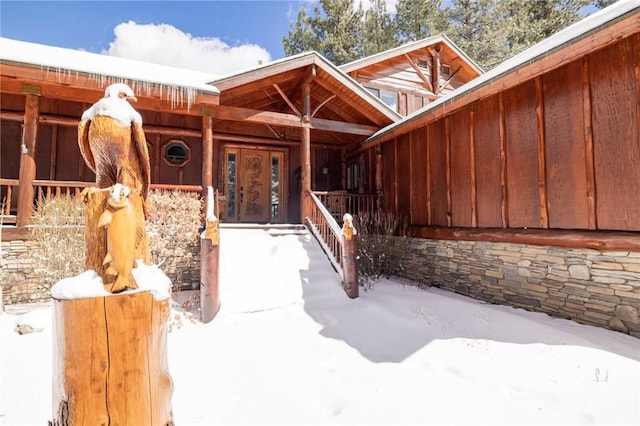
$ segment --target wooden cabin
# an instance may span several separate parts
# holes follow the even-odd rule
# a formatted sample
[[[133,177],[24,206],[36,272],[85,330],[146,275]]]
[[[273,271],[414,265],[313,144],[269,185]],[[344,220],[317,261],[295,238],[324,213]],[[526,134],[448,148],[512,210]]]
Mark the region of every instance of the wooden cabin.
[[[221,213],[223,221],[263,223],[301,222],[300,194],[313,189],[330,190],[343,188],[343,156],[367,137],[401,117],[320,55],[313,52],[291,57],[227,77],[222,77],[100,55],[2,39],[0,124],[2,131],[1,196],[6,202],[3,211],[4,223],[16,222],[19,228],[29,222],[35,192],[80,187],[94,181],[94,174],[84,165],[77,143],[77,125],[82,112],[103,96],[104,87],[114,82],[125,82],[133,88],[139,100],[135,106],[142,115],[151,155],[153,186],[197,190],[210,185],[219,190],[226,199]],[[260,171],[259,186],[249,184]],[[10,229],[3,232],[3,238],[12,238]]]
[[[390,272],[429,285],[435,285],[494,303],[504,303],[628,332],[640,337],[640,269],[637,262],[640,256],[640,1],[620,1],[554,35],[367,139],[353,156],[363,161],[365,170],[379,169],[367,177],[378,181],[383,209],[409,219],[411,239],[397,239],[396,256],[389,263],[398,267]]]
[[[408,115],[481,75],[483,71],[443,33],[410,43],[342,65],[340,69],[357,81],[403,116]]]

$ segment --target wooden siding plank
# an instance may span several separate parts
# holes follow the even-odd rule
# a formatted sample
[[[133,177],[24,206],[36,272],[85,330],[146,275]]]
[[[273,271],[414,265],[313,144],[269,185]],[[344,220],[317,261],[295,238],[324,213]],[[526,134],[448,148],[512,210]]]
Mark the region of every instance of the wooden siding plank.
[[[411,132],[396,140],[396,146],[397,158],[396,156],[397,184],[396,196],[397,216],[411,218],[411,183],[412,177],[410,169],[411,161]]]
[[[395,167],[395,143],[390,143],[382,146],[382,157],[383,165],[382,169],[383,179],[383,210],[395,213]]]
[[[412,132],[410,161],[411,159],[411,174],[412,178],[410,183],[411,189],[411,224],[424,225],[428,224],[427,203],[427,150],[426,129],[422,128]]]
[[[475,106],[470,110],[469,125],[469,165],[470,179],[471,225],[473,227],[477,227],[477,192],[476,161],[476,154],[475,147],[476,143],[475,136]]]
[[[535,77],[536,120],[537,140],[538,183],[539,209],[539,220],[540,228],[548,228],[549,226],[547,195],[546,168],[546,164],[544,114],[544,100],[542,86],[542,77]]]
[[[596,181],[597,195],[597,213],[598,229],[640,230],[640,216],[637,211],[640,204],[640,146],[638,138],[638,104],[635,72],[633,63],[634,55],[633,39],[629,38],[617,44],[593,53],[590,58],[590,72]]]
[[[446,174],[446,148],[444,124],[444,120],[440,120],[428,126],[429,138],[429,158],[430,190],[431,218],[431,225],[447,226],[447,197]]]
[[[586,162],[584,137],[586,129],[583,114],[583,87],[582,78],[575,78],[582,75],[582,66],[579,61],[555,70],[544,76],[543,80],[544,104],[544,124],[547,202],[548,206],[549,228],[587,228],[589,224],[589,211],[587,196],[588,179],[585,167]]]
[[[538,184],[537,143],[535,83],[531,80],[504,93],[505,108],[507,173],[508,211],[508,226],[518,228],[523,227],[536,228],[540,226]]]
[[[506,121],[504,97],[504,92],[500,92],[498,96],[499,106],[499,128],[500,152],[499,156],[500,162],[500,181],[501,195],[500,210],[502,227],[505,228],[509,227],[508,214],[508,183],[507,162]]]
[[[451,176],[450,181],[451,214],[452,226],[473,226],[472,189],[472,182],[471,171],[472,169],[470,149],[470,142],[472,123],[470,109],[464,109],[452,115],[450,121],[450,153],[451,163],[450,172]]]
[[[446,214],[447,226],[452,226],[452,211],[451,188],[451,142],[450,125],[451,117],[450,115],[444,118],[445,140],[445,173],[446,195]]]
[[[477,195],[477,227],[503,227],[501,209],[503,196],[502,192],[501,175],[501,123],[499,101],[499,96],[493,96],[477,103],[475,107],[474,119],[475,141],[475,173],[477,181],[481,183],[476,187]]]

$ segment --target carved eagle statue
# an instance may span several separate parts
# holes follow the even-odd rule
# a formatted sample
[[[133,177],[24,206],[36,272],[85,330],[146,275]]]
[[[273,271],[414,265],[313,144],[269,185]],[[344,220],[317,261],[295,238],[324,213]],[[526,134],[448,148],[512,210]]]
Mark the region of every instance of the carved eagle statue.
[[[129,101],[137,101],[132,89],[122,82],[108,86],[105,90],[105,96],[93,105],[83,113],[78,128],[78,141],[80,150],[87,165],[96,175],[96,182],[100,188],[107,188],[119,183],[128,187],[132,190],[140,193],[145,203],[145,218],[147,214],[146,203],[150,182],[150,160],[145,136],[142,126],[142,117],[131,105]]]

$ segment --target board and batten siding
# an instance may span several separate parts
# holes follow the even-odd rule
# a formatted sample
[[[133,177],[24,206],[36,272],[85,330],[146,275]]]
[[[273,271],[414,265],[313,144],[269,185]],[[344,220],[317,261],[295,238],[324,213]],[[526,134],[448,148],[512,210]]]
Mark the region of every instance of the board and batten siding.
[[[636,231],[640,231],[640,142],[639,138],[640,106],[640,35],[636,34],[570,63],[468,105],[382,145],[383,165],[383,206],[399,215],[409,217],[412,226],[468,227],[479,228],[521,228]]]

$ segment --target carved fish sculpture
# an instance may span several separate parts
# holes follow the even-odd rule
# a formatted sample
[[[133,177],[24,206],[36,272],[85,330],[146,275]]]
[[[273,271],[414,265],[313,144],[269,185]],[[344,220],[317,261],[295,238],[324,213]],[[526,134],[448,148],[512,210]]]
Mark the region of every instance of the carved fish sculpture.
[[[117,276],[110,289],[111,293],[118,293],[128,288],[135,289],[137,285],[131,272],[136,265],[136,247],[143,235],[144,225],[137,211],[142,208],[142,201],[139,195],[131,194],[126,186],[117,184],[112,187],[111,195],[108,200],[106,209],[98,221],[98,227],[107,227],[107,253],[102,264],[107,265],[106,274]]]

